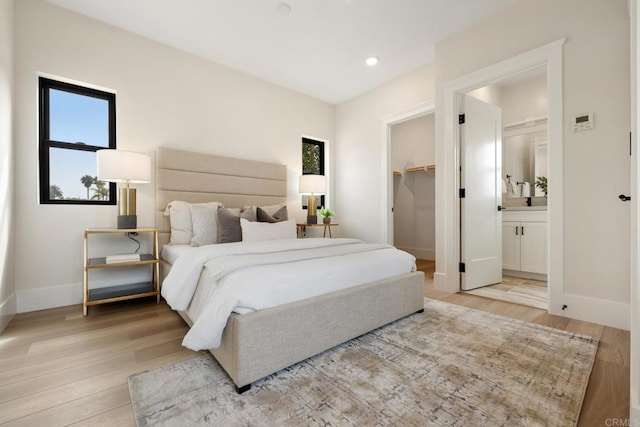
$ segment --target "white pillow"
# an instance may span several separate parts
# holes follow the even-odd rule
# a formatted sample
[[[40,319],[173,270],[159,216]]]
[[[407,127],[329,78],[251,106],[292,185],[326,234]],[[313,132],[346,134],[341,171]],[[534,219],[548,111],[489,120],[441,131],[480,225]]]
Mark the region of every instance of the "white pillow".
[[[293,239],[297,237],[296,228],[296,224],[294,220],[290,220],[273,223],[259,222],[253,222],[241,217],[240,221],[242,232],[242,241],[250,242],[255,241],[286,239]]]
[[[191,204],[191,215],[193,230],[193,235],[190,242],[192,246],[200,246],[218,243],[218,210],[220,205],[215,206],[195,204]]]
[[[191,212],[191,208],[192,204],[184,201],[173,201],[168,204],[164,214],[166,216],[170,216],[171,230],[171,236],[169,244],[184,244],[189,245],[193,236],[193,230]],[[218,202],[210,202],[206,203],[199,203],[196,205],[201,205],[215,207],[220,207],[223,205]]]

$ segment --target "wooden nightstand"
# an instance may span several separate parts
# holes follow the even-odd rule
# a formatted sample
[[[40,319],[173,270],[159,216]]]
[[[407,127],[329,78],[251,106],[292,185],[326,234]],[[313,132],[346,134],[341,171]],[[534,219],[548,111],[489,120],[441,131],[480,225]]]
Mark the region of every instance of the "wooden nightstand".
[[[83,284],[84,293],[83,302],[83,315],[87,316],[89,306],[150,296],[156,296],[158,304],[160,300],[160,283],[158,237],[159,230],[155,228],[139,228],[135,229],[86,229],[84,233],[84,261]],[[89,237],[93,235],[123,234],[128,233],[153,233],[153,254],[140,254],[140,259],[132,261],[112,262],[108,263],[106,257],[89,258]],[[106,269],[127,267],[141,265],[152,265],[152,277],[150,282],[136,283],[89,289],[89,271],[93,269]]]
[[[297,226],[297,233],[299,238],[305,238],[306,227],[324,227],[323,233],[323,237],[326,237],[328,230],[329,238],[332,238],[331,227],[339,226],[339,224],[331,223],[327,224],[321,223],[316,224],[298,223]]]

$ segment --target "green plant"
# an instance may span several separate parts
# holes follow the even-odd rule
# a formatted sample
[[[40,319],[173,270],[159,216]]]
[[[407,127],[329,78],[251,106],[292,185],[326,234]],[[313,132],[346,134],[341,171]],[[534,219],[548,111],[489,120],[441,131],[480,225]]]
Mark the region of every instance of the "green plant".
[[[547,197],[548,192],[547,187],[548,189],[548,184],[547,177],[545,176],[538,176],[537,178],[536,176],[535,186],[541,189],[544,193],[544,197]]]
[[[336,214],[328,208],[322,207],[319,211],[320,215],[325,218],[328,218]]]

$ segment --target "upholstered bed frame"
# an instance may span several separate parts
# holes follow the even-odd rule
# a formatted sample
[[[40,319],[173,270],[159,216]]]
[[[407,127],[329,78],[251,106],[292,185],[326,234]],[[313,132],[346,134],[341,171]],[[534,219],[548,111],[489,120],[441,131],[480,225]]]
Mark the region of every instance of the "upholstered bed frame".
[[[242,315],[232,314],[223,333],[221,347],[209,350],[235,383],[239,393],[247,390],[253,382],[330,348],[398,319],[423,310],[423,292],[424,276],[422,272],[415,272],[273,308]],[[219,201],[227,207],[241,207],[251,205],[269,205],[286,201],[286,166],[274,164],[164,148],[158,148],[156,152],[156,224],[160,231],[161,244],[168,243],[170,235],[169,219],[163,213],[168,203],[174,200],[193,202]],[[161,277],[165,277],[171,267],[167,262],[161,262]],[[182,311],[181,315],[190,326],[193,321]]]

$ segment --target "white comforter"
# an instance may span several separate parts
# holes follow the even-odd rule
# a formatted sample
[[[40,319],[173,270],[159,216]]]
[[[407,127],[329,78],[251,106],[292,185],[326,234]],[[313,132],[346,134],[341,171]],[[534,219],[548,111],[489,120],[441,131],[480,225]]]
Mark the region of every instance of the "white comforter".
[[[183,345],[194,350],[217,348],[220,344],[222,333],[228,318],[232,311],[243,313],[269,308],[354,286],[410,272],[415,270],[415,257],[389,245],[367,244],[355,239],[290,239],[258,242],[243,242],[205,246],[194,248],[178,258],[163,283],[162,295],[174,310],[187,311],[194,324],[183,340]]]

